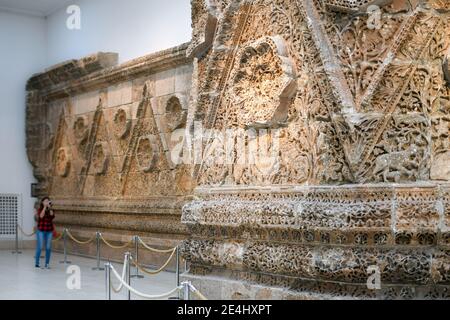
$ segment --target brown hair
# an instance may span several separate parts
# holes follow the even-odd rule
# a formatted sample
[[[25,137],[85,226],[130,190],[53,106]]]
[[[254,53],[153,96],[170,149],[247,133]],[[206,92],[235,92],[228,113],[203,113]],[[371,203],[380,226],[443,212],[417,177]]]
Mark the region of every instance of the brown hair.
[[[42,211],[44,207],[43,202],[48,199],[49,200],[51,199],[47,196],[46,196],[42,198],[40,202],[39,211],[40,212]]]

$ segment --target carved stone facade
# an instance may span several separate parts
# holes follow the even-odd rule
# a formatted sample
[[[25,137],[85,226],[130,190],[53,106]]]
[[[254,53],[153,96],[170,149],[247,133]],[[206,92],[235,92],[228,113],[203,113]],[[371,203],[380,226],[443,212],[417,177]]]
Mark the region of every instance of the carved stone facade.
[[[65,62],[31,78],[28,83],[27,120],[27,151],[38,182],[39,196],[50,195],[58,214],[57,225],[69,227],[76,234],[83,236],[87,231],[100,230],[111,239],[121,240],[123,235],[141,234],[148,237],[149,242],[159,246],[171,246],[185,238],[187,231],[180,221],[181,208],[192,189],[190,173],[184,165],[173,166],[171,154],[180,142],[173,140],[173,133],[178,130],[183,132],[186,125],[187,99],[189,95],[192,70],[190,59],[186,58],[187,43],[178,47],[140,58],[118,66],[116,53],[101,53],[76,61]],[[81,253],[88,253],[91,248],[79,248]]]
[[[193,35],[191,43],[113,67],[113,54],[101,54],[58,66],[31,79],[28,86],[27,149],[42,194],[51,194],[62,215],[61,224],[77,226],[81,231],[102,227],[112,233],[133,232],[179,240],[183,239],[183,254],[190,264],[190,272],[183,275],[210,298],[304,299],[343,298],[392,299],[450,299],[450,70],[450,5],[448,1],[361,0],[191,0]],[[380,289],[369,288],[367,283],[374,267],[380,272]]]
[[[419,298],[450,298],[449,142],[450,124],[450,88],[447,81],[450,37],[450,6],[448,1],[259,0],[249,1],[213,1],[191,0],[195,14],[193,39],[202,39],[202,50],[195,50],[196,43],[191,44],[191,52],[202,52],[194,57],[193,86],[188,127],[200,120],[204,128],[220,131],[259,130],[259,135],[244,137],[244,143],[227,145],[215,136],[207,136],[204,147],[214,146],[216,158],[232,155],[226,165],[206,158],[193,169],[196,182],[195,199],[183,207],[183,221],[189,228],[190,238],[184,242],[184,255],[191,263],[190,273],[184,277],[192,280],[201,290],[215,298],[273,298],[277,299],[344,298],[402,299]],[[265,139],[275,148],[270,161],[242,163],[242,154],[256,154],[267,148],[260,141]],[[381,288],[375,291],[367,285],[371,267],[380,271]],[[210,33],[210,19],[216,24],[214,37]]]

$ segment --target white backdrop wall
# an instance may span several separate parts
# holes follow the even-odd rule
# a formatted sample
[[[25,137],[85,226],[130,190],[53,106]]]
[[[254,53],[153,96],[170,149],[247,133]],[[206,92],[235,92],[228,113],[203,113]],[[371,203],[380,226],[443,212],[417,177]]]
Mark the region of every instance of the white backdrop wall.
[[[71,30],[67,28],[66,23],[70,15],[66,11],[66,7],[48,17],[48,42],[49,64],[55,64],[65,60],[82,57],[98,51],[119,52],[119,62],[123,62],[157,51],[166,49],[191,40],[191,23],[190,0],[79,0],[72,2],[80,8],[81,16],[81,30]]]
[[[0,12],[0,138],[0,193],[8,193],[21,194],[23,203],[23,216],[24,228],[30,232],[33,225],[32,215],[34,199],[30,196],[30,184],[35,181],[32,172],[32,168],[28,161],[25,146],[25,86],[28,79],[33,73],[41,71],[46,65],[47,46],[46,37],[46,23],[44,19],[33,17]]]
[[[34,224],[32,214],[35,199],[30,197],[30,184],[35,181],[26,155],[25,142],[25,83],[33,74],[53,65],[71,59],[76,59],[100,51],[119,52],[119,63],[125,62],[134,58],[181,44],[190,40],[191,35],[190,0],[76,0],[72,2],[81,8],[81,30],[69,30],[65,24],[69,15],[64,7],[45,18],[40,18],[4,12],[0,12],[0,171],[0,193],[15,193],[22,194],[23,202],[23,228],[30,232]]]

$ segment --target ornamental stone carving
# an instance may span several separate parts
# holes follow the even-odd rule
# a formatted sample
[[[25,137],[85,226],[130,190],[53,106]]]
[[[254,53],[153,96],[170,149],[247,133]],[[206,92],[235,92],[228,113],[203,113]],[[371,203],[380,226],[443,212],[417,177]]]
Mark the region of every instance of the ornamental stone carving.
[[[95,174],[98,175],[103,175],[105,174],[107,170],[109,157],[109,153],[107,148],[107,144],[103,142],[98,142],[100,143],[96,143],[93,149],[92,162],[92,168]]]
[[[144,136],[139,139],[137,146],[136,157],[138,165],[139,170],[147,173],[153,170],[155,170],[157,162],[159,158],[159,147],[156,141],[157,137],[154,135],[150,135],[148,136]]]
[[[232,72],[231,78],[232,84],[230,94],[230,102],[234,108],[238,108],[237,116],[239,125],[247,127],[276,127],[286,122],[288,115],[288,110],[291,100],[295,94],[297,85],[294,65],[292,60],[288,55],[288,50],[282,37],[276,36],[263,38],[256,41],[243,47],[237,55],[235,66]]]
[[[127,111],[122,108],[119,108],[116,112],[113,119],[114,127],[114,133],[116,137],[120,139],[124,139],[129,135],[131,128],[132,123],[131,118]]]
[[[182,254],[191,267],[182,277],[190,281],[210,299],[264,298],[275,299],[450,299],[450,95],[448,64],[450,31],[449,1],[291,0],[192,0],[192,42],[113,67],[115,54],[102,54],[64,63],[31,78],[27,86],[27,151],[37,179],[39,195],[51,195],[59,211],[60,223],[84,231],[102,227],[118,237],[137,232],[146,233],[157,246],[172,247],[182,241]],[[375,289],[366,284],[373,270],[380,270],[380,287]]]
[[[59,176],[63,177],[67,177],[69,174],[71,166],[71,162],[69,153],[67,148],[61,148],[57,151],[56,156],[56,172]]]
[[[267,130],[253,139],[244,137],[242,144],[231,144],[231,160],[226,162],[228,143],[225,134],[204,139],[208,157],[193,171],[198,185],[194,192],[195,199],[184,206],[182,220],[192,234],[183,247],[185,257],[191,262],[191,272],[184,277],[210,293],[212,298],[258,297],[264,288],[272,298],[289,299],[296,298],[449,299],[448,218],[448,138],[449,92],[447,84],[445,59],[449,45],[448,1],[368,1],[320,0],[316,1],[262,0],[253,2],[230,1],[220,15],[211,48],[197,60],[196,88],[189,117],[218,132],[232,132],[232,142],[239,141],[238,128]],[[373,291],[367,287],[368,270],[375,265],[381,272],[381,288]],[[273,162],[241,162],[249,153],[250,158],[265,150],[276,150]],[[206,12],[205,1],[193,1],[200,15]],[[234,257],[224,257],[221,252],[230,252]],[[220,285],[223,289],[218,293],[214,288]]]

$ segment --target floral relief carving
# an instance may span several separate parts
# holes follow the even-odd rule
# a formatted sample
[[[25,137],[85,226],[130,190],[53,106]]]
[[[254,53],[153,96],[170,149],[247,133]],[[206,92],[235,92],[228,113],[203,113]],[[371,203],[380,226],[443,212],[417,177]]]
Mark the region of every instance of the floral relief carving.
[[[208,286],[219,281],[225,290],[209,290],[223,298],[242,297],[241,287],[250,298],[259,297],[263,291],[277,298],[450,299],[450,199],[449,194],[450,168],[450,97],[448,59],[450,39],[449,1],[441,0],[411,1],[344,0],[192,0],[192,42],[107,69],[113,56],[96,56],[62,65],[30,79],[27,89],[27,153],[39,183],[39,195],[60,196],[57,203],[65,212],[60,223],[87,228],[106,228],[113,234],[136,232],[159,234],[172,242],[182,240],[182,255],[191,265],[183,276]],[[380,267],[382,286],[381,290],[367,289],[368,267]],[[372,26],[368,7],[374,4],[381,19],[377,27]],[[108,93],[112,85],[125,103],[113,104]],[[199,147],[198,159],[191,159],[187,147]],[[193,145],[184,138],[192,132]],[[197,136],[195,130],[200,126],[204,131]]]
[[[143,136],[139,138],[137,146],[136,155],[137,162],[139,170],[147,173],[152,171],[156,169],[156,166],[159,159],[159,147],[157,141],[157,137],[154,135],[150,135],[146,136]]]
[[[129,134],[131,129],[132,121],[129,115],[125,109],[119,108],[114,115],[113,121],[114,125],[114,133],[117,138],[121,139],[125,139]]]
[[[93,149],[93,153],[91,162],[92,164],[92,168],[95,174],[98,175],[103,175],[106,173],[108,165],[109,160],[109,156],[107,143],[101,142],[97,143],[96,143]]]
[[[56,172],[59,176],[63,177],[67,177],[69,174],[71,166],[71,159],[68,148],[61,148],[57,151],[56,156]]]
[[[292,59],[289,57],[285,41],[279,36],[261,38],[260,39],[243,47],[237,55],[235,67],[231,79],[233,85],[229,94],[230,98],[230,102],[234,108],[239,108],[237,123],[242,126],[247,127],[276,127],[286,122],[288,114],[288,110],[291,100],[295,94],[297,86],[295,79],[295,67]]]
[[[166,122],[169,132],[172,132],[177,129],[184,127],[186,124],[187,111],[183,109],[179,97],[173,96],[167,101],[166,108]]]

